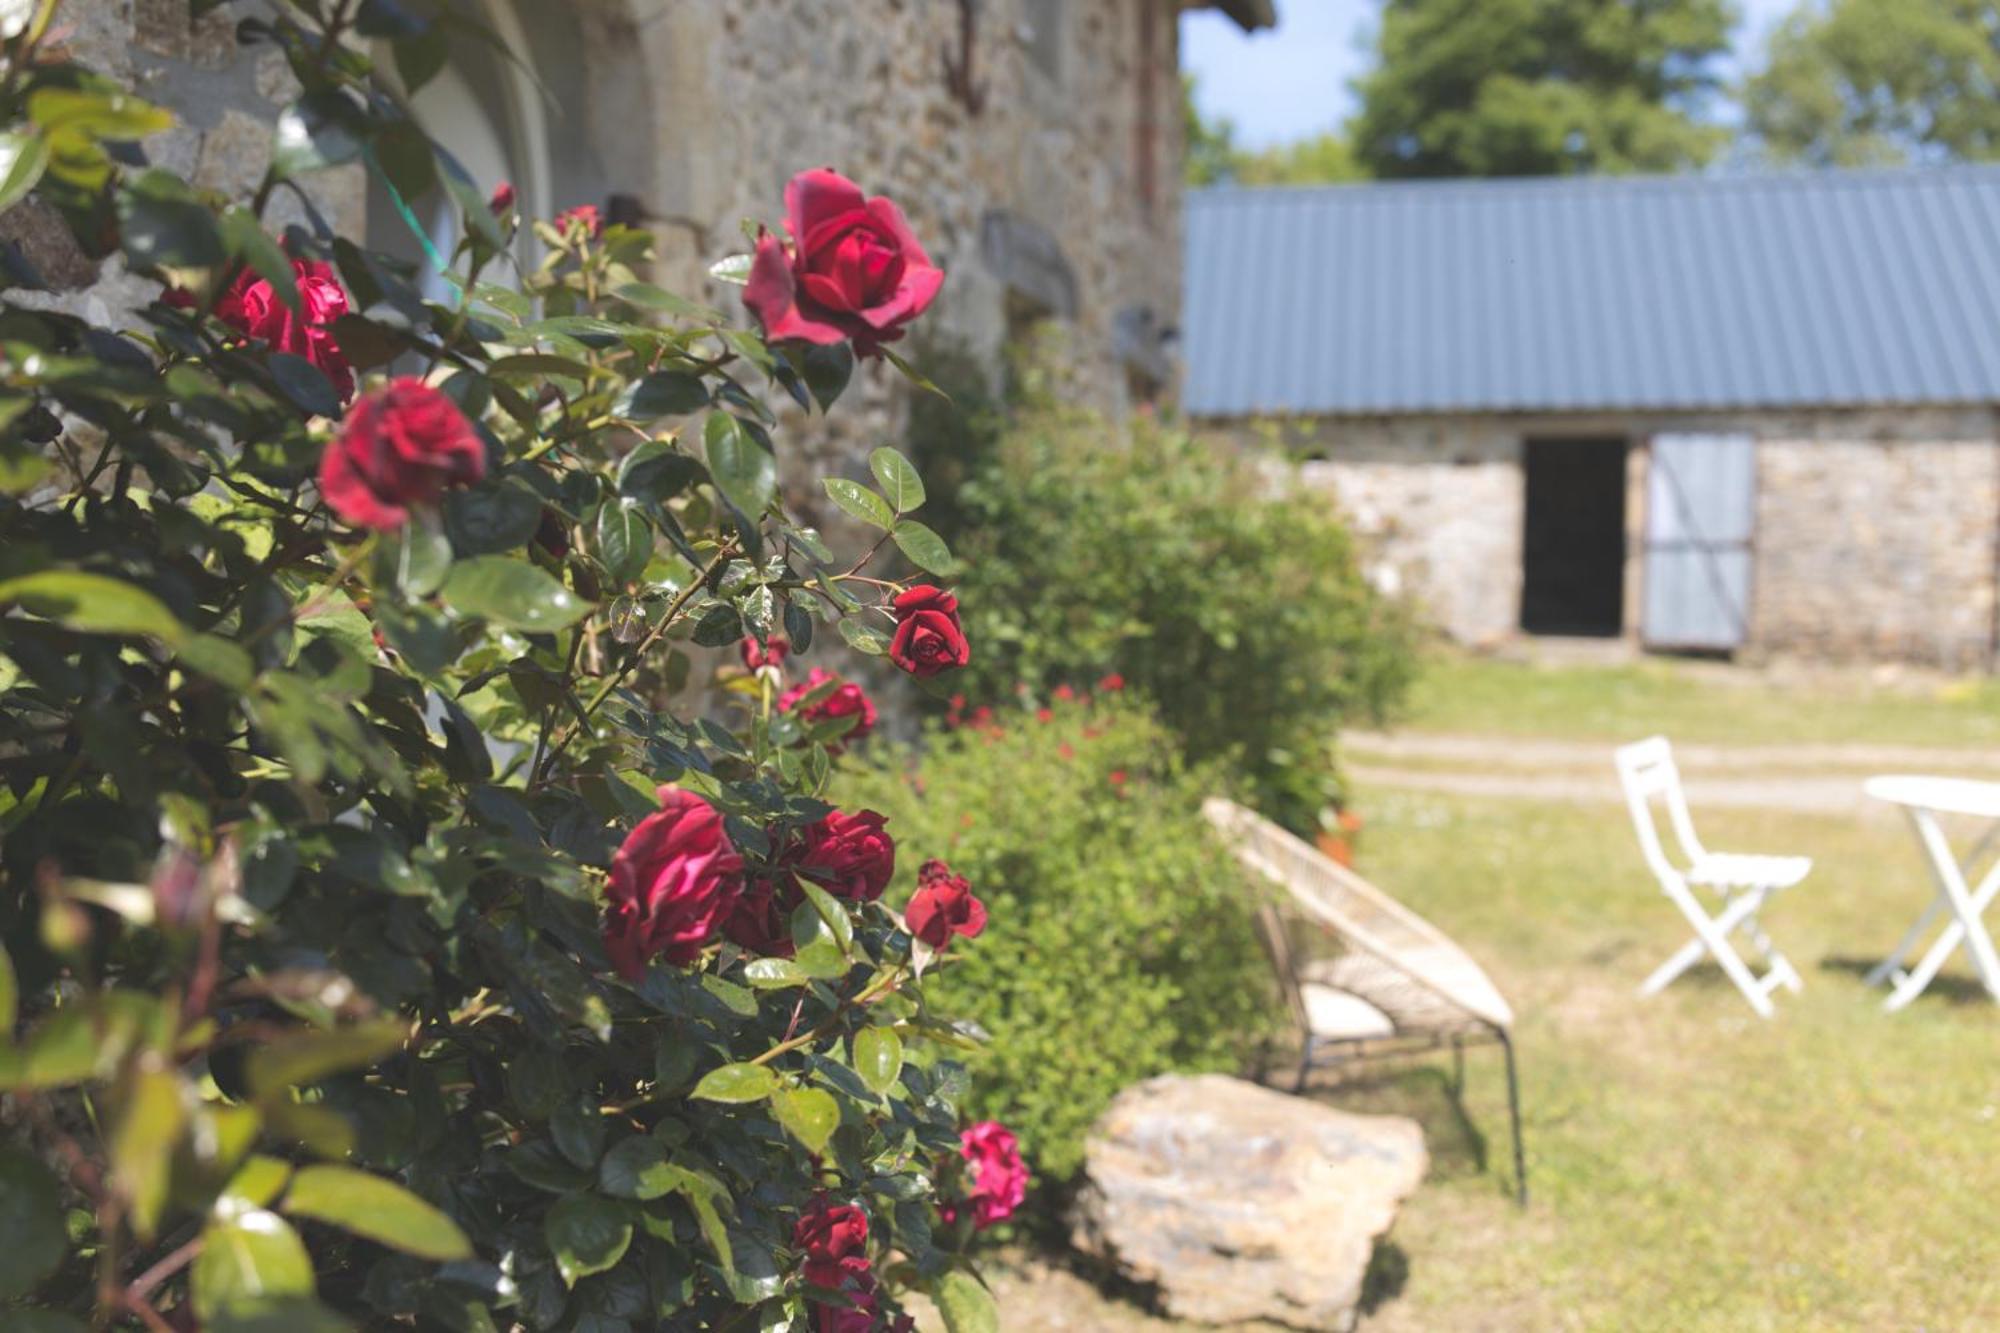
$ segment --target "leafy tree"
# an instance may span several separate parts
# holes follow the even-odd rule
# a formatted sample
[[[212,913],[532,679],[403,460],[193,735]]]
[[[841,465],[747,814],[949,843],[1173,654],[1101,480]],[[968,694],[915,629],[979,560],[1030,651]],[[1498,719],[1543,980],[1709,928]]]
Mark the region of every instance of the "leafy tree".
[[[1377,66],[1356,84],[1363,106],[1352,127],[1356,157],[1369,172],[1382,177],[1506,176],[1677,170],[1705,163],[1722,142],[1724,131],[1701,120],[1705,101],[1719,86],[1713,60],[1725,49],[1731,15],[1728,0],[1387,0],[1378,33]]]
[[[1835,0],[1825,8],[1801,5],[1773,35],[1767,67],[1746,85],[1747,125],[1772,158],[1824,166],[1861,165],[1941,158],[1985,160],[2000,158],[2000,5],[1987,0]]]
[[[1182,83],[1186,149],[1184,178],[1189,185],[1202,186],[1229,183],[1248,185],[1296,185],[1329,183],[1363,178],[1367,174],[1355,159],[1349,140],[1332,130],[1261,150],[1242,149],[1235,142],[1235,125],[1228,117],[1204,118],[1193,98],[1193,78],[1184,74]]]

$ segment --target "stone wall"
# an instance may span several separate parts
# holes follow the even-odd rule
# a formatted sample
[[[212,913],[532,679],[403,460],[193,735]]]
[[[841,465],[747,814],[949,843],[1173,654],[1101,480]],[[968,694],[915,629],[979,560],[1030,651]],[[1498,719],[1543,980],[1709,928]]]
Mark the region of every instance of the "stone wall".
[[[1990,413],[1884,415],[1812,422],[1813,431],[1767,431],[1758,449],[1758,519],[1751,630],[1754,645],[1763,650],[1831,658],[1907,660],[1959,669],[1991,667],[1995,626],[1996,564],[2000,558],[2000,454]]]
[[[1461,642],[1488,647],[1518,634],[1524,499],[1523,441],[1542,436],[1616,436],[1632,440],[1627,487],[1626,635],[1637,642],[1643,590],[1647,438],[1666,431],[1748,433],[1758,438],[1756,527],[1747,656],[1797,655],[1828,659],[1908,661],[1957,669],[1991,669],[2000,596],[2000,453],[1994,413],[1984,409],[1882,409],[1865,411],[1755,412],[1547,418],[1467,416],[1210,424],[1207,429],[1231,446],[1270,442],[1301,459],[1301,480],[1343,508],[1370,554],[1378,584],[1405,589],[1431,623]]]
[[[832,166],[901,203],[949,280],[921,331],[999,373],[1002,346],[1044,317],[1066,326],[1071,393],[1116,412],[1141,382],[1172,392],[1166,337],[1179,315],[1181,118],[1179,114],[1177,0],[980,0],[967,75],[956,89],[947,69],[966,53],[961,5],[936,0],[464,0],[526,57],[533,77],[512,70],[477,42],[462,43],[454,58],[507,145],[527,206],[547,211],[621,197],[663,237],[662,281],[680,291],[700,290],[712,260],[748,248],[740,221],[781,224],[783,183],[804,167]],[[268,161],[269,125],[293,90],[282,60],[270,47],[238,48],[234,24],[255,6],[231,5],[190,26],[185,0],[67,0],[64,13],[80,56],[180,114],[184,125],[146,144],[155,161],[203,185],[247,195]],[[901,435],[909,391],[901,377],[879,366],[866,369],[831,422],[788,423],[788,434],[809,446],[794,476],[836,460],[856,469],[867,449]],[[334,173],[315,193],[339,231],[418,255],[399,217],[357,169]],[[153,289],[112,276],[72,302],[113,323]],[[22,215],[0,222],[0,233],[40,242]],[[708,295],[728,310],[741,311],[737,290],[709,284]]]

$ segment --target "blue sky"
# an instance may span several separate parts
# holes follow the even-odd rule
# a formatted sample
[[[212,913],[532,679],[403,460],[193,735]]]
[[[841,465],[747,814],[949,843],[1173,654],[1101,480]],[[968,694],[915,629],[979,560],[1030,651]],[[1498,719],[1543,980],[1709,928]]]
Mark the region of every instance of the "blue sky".
[[[1330,128],[1342,121],[1354,107],[1347,82],[1367,64],[1377,0],[1277,0],[1280,21],[1277,31],[1248,36],[1217,11],[1194,11],[1182,19],[1183,63],[1197,78],[1197,102],[1208,116],[1226,115],[1236,122],[1240,144],[1257,148]],[[1793,7],[1794,0],[1738,0],[1744,16],[1736,37],[1737,53],[1754,65],[1768,30]]]

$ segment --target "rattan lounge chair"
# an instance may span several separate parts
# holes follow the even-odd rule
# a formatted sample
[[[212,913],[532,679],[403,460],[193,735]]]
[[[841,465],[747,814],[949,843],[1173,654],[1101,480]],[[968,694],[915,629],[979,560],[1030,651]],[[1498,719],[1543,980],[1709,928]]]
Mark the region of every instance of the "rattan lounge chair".
[[[1268,903],[1259,912],[1259,925],[1302,1039],[1295,1090],[1303,1090],[1313,1069],[1448,1048],[1459,1058],[1466,1044],[1497,1043],[1504,1052],[1518,1202],[1527,1204],[1527,1188],[1511,1008],[1476,962],[1441,931],[1354,873],[1259,815],[1222,798],[1210,798],[1203,811],[1242,864],[1280,885],[1296,916],[1333,934],[1346,950],[1333,958],[1299,960],[1283,912]]]

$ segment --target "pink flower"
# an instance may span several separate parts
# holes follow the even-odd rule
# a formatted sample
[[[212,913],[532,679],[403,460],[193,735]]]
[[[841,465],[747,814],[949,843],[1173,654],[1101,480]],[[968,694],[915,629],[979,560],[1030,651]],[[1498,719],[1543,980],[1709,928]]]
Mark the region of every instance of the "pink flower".
[[[381,530],[397,529],[407,522],[412,507],[434,505],[447,487],[474,484],[486,474],[485,448],[461,410],[447,395],[415,378],[404,377],[360,399],[348,410],[340,431],[323,453],[319,471],[320,493],[330,508],[353,525]]]
[[[918,243],[899,208],[885,197],[866,198],[856,184],[827,168],[798,173],[785,188],[790,245],[767,233],[759,238],[743,299],[771,340],[798,339],[824,345],[851,340],[858,355],[877,354],[881,345],[901,339],[905,326],[929,308],[945,277]]]
[[[801,1215],[794,1227],[793,1245],[803,1252],[802,1274],[809,1283],[836,1289],[849,1277],[862,1278],[870,1276],[870,1261],[867,1254],[868,1220],[862,1209],[850,1204],[830,1204],[823,1201]]]
[[[1103,677],[1098,683],[1098,688],[1103,691],[1110,692],[1122,691],[1126,683],[1124,677],[1118,673],[1112,673]]]
[[[986,924],[987,913],[984,905],[973,893],[965,876],[953,874],[942,860],[933,859],[924,863],[919,872],[919,887],[905,912],[905,920],[912,935],[934,949],[944,949],[954,933],[969,939],[979,935]]]
[[[858,719],[850,729],[827,747],[836,754],[848,743],[861,740],[871,732],[877,720],[877,708],[858,684],[845,681],[819,700],[806,706],[800,719],[809,726],[850,716]],[[778,710],[789,712],[806,696],[838,677],[822,668],[814,667],[804,682],[789,689],[778,700]]]
[[[517,198],[515,188],[510,182],[502,180],[493,190],[488,201],[490,211],[497,216],[503,215],[515,206]]]
[[[743,891],[741,859],[725,834],[720,814],[701,797],[673,786],[659,788],[662,810],[643,819],[615,854],[609,875],[607,916],[604,931],[605,947],[620,974],[633,982],[643,977],[647,961],[659,956],[676,965],[691,963],[717,934]]]
[[[753,671],[765,667],[781,667],[789,654],[790,648],[788,640],[781,636],[773,636],[761,644],[754,637],[746,636],[740,641],[739,650],[744,666]]]
[[[1016,1136],[997,1121],[985,1121],[967,1128],[961,1135],[961,1154],[971,1166],[970,1199],[976,1229],[982,1230],[1009,1219],[1024,1201],[1029,1174],[1020,1154]]]
[[[214,306],[215,317],[247,337],[266,344],[273,350],[302,357],[326,375],[343,401],[352,396],[356,382],[351,368],[328,326],[351,306],[330,265],[317,261],[294,258],[290,260],[301,306],[297,315],[277,295],[271,283],[246,266]],[[185,308],[195,305],[192,295],[174,288],[163,295],[166,303]]]
[[[1053,697],[1058,701],[1066,702],[1073,701],[1076,696],[1075,690],[1068,684],[1058,685],[1053,692]]]
[[[594,205],[584,204],[575,206],[558,214],[554,220],[554,229],[567,239],[577,230],[592,240],[602,235],[603,222],[598,209]]]
[[[798,862],[800,872],[836,896],[853,901],[872,901],[880,897],[894,873],[894,843],[885,830],[886,817],[872,810],[851,814],[835,810],[805,831],[806,848]]]

